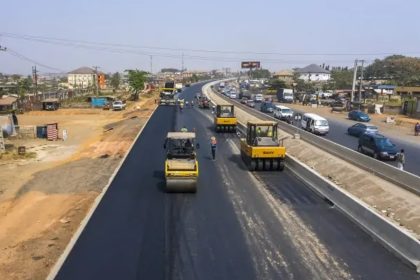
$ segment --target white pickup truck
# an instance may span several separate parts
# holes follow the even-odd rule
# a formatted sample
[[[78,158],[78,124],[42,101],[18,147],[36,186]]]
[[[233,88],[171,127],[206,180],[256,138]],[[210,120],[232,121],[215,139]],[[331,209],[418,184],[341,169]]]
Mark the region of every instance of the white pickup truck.
[[[114,101],[112,104],[112,108],[114,111],[119,110],[125,110],[126,106],[126,104],[124,102],[120,101]]]

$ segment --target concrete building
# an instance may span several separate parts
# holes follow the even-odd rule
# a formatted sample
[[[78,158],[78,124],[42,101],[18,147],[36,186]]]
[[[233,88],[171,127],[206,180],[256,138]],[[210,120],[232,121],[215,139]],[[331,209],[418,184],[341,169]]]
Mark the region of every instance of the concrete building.
[[[69,89],[81,89],[94,88],[98,84],[100,89],[104,89],[106,86],[106,82],[104,73],[99,72],[96,74],[94,69],[87,67],[82,67],[72,71],[68,73],[68,85]]]
[[[10,112],[17,109],[17,99],[16,97],[8,96],[4,96],[0,98],[0,112]]]
[[[315,64],[313,64],[306,66],[307,67],[297,69],[296,72],[300,74],[299,78],[305,81],[329,81],[331,77],[331,75],[330,71],[326,70],[319,66]]]
[[[283,81],[289,84],[291,84],[293,81],[293,70],[281,70],[281,71],[274,73],[273,76],[275,78]]]

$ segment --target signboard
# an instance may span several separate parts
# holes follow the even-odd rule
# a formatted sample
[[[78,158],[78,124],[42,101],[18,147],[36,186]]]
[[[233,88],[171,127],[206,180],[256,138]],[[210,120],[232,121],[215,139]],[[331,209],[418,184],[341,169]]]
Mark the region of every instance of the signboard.
[[[241,68],[246,68],[250,69],[255,68],[260,68],[260,62],[258,61],[244,61],[246,62],[241,62]]]

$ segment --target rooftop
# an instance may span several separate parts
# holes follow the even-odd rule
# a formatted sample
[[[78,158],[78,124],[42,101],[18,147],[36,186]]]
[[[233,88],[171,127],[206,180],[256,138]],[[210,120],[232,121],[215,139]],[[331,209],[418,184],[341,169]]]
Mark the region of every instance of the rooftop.
[[[299,68],[295,71],[298,73],[324,73],[329,74],[330,72],[315,64],[311,64],[303,68]]]
[[[0,105],[11,105],[18,100],[17,99],[17,98],[9,96],[5,96],[7,97],[0,98]]]

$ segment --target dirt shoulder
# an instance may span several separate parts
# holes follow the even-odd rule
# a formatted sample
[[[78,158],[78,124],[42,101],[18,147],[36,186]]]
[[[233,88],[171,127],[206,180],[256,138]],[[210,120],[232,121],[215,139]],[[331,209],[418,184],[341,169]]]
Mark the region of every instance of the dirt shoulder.
[[[20,125],[37,125],[57,122],[61,132],[63,128],[69,132],[67,141],[27,140],[8,140],[7,143],[17,146],[25,145],[28,152],[36,152],[36,158],[16,160],[0,160],[0,229],[0,279],[45,279],[49,271],[63,251],[71,237],[90,208],[94,200],[108,182],[113,172],[125,154],[139,131],[155,109],[155,95],[150,95],[133,104],[123,112],[104,111],[97,109],[62,109],[55,112],[34,112],[19,116]]]
[[[370,173],[332,155],[299,139],[294,139],[282,131],[279,131],[279,137],[289,136],[284,142],[288,153],[309,166],[326,178],[356,197],[367,203],[373,209],[390,221],[410,232],[414,237],[420,240],[420,197],[413,194]],[[243,123],[259,119],[236,107],[235,110],[238,120]],[[210,92],[209,95],[216,103],[226,102],[216,94]]]

